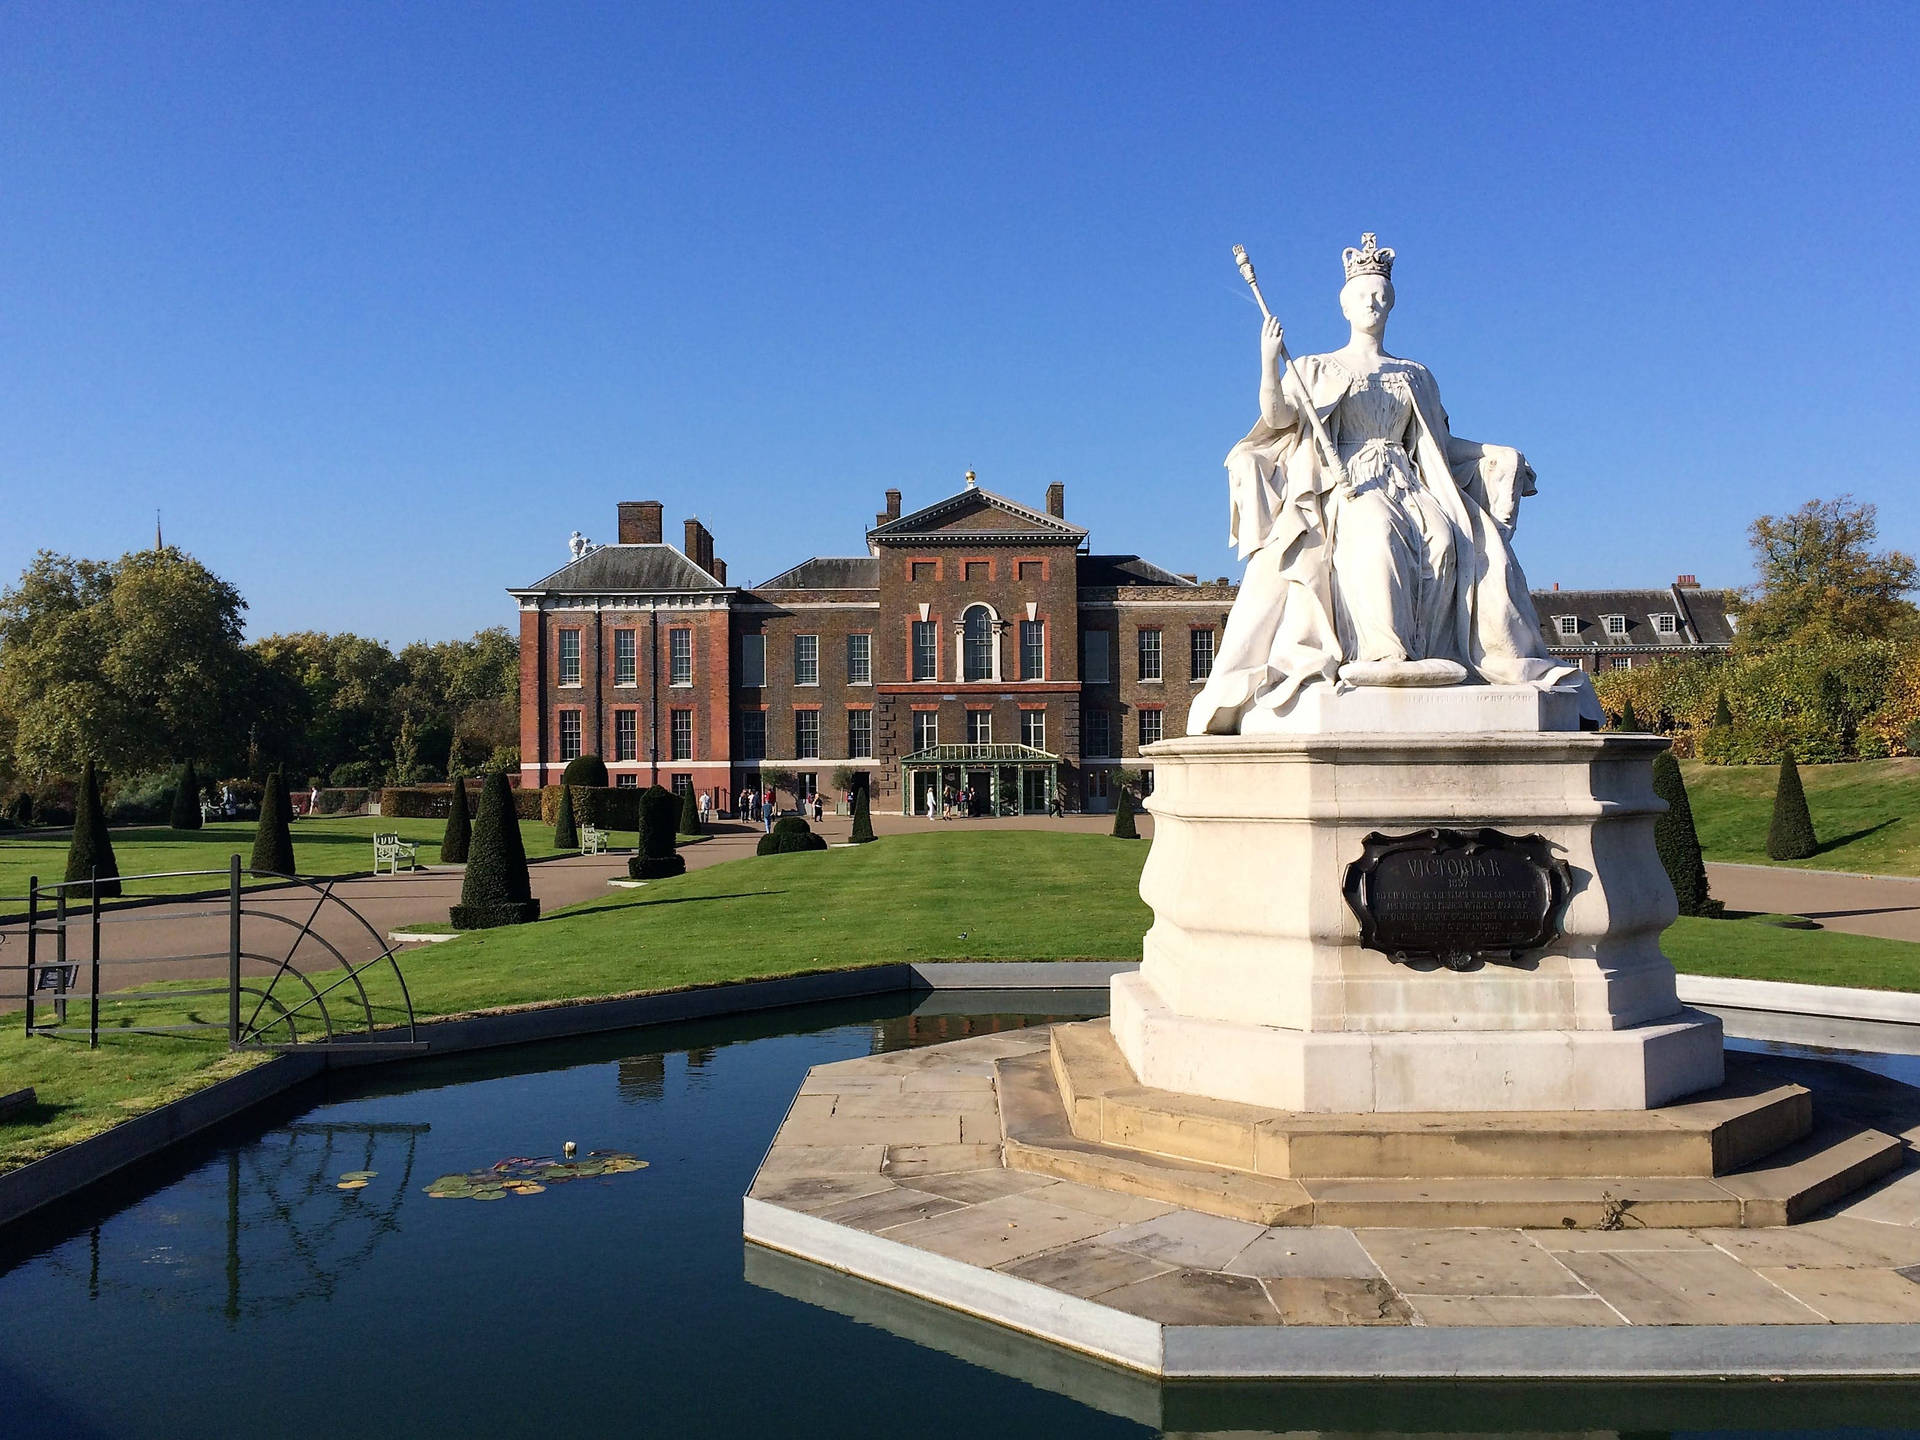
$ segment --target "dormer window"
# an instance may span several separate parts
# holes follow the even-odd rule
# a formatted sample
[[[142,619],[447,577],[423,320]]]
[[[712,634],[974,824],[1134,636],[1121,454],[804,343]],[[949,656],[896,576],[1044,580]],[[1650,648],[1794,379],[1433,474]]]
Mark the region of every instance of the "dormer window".
[[[1628,632],[1628,621],[1626,615],[1607,615],[1602,617],[1605,631],[1608,636],[1618,638],[1625,637]]]
[[[1678,616],[1670,613],[1663,613],[1652,616],[1657,635],[1668,637],[1675,636],[1679,633]]]
[[[1560,638],[1569,639],[1577,638],[1579,627],[1579,620],[1577,616],[1571,615],[1561,615],[1555,617],[1557,631]]]

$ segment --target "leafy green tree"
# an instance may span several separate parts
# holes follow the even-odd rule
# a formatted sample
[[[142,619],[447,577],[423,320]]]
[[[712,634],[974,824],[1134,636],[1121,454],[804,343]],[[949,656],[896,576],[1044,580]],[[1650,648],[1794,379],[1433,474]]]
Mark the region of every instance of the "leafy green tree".
[[[463,864],[467,862],[470,850],[472,828],[465,783],[457,778],[452,782],[448,817],[442,840],[440,856],[442,862],[450,864]]]
[[[297,874],[291,833],[291,804],[283,771],[275,770],[268,777],[263,790],[250,867],[253,871],[292,876]]]
[[[1759,517],[1748,527],[1759,583],[1743,594],[1734,651],[1745,653],[1816,639],[1910,639],[1920,634],[1920,612],[1907,597],[1920,583],[1920,563],[1903,551],[1873,549],[1878,537],[1877,507],[1842,495],[1831,501],[1812,500],[1788,515]]]
[[[344,765],[365,766],[360,782],[384,776],[390,768],[401,723],[395,699],[405,680],[405,671],[384,644],[355,635],[299,632],[267,636],[249,648],[263,673],[256,682],[257,692],[273,706],[259,710],[262,746],[269,758],[303,773],[333,774]]]
[[[511,789],[503,772],[489,775],[483,783],[459,905],[450,908],[450,921],[457,930],[483,929],[538,920],[541,903],[531,895],[530,876]]]
[[[1680,914],[1688,916],[1717,915],[1722,907],[1711,898],[1701,848],[1681,769],[1670,749],[1655,758],[1652,775],[1654,791],[1669,807],[1655,822],[1655,845],[1674,889]]]
[[[182,767],[171,801],[170,828],[189,831],[202,829],[200,784],[193,761],[189,758]]]
[[[94,764],[89,758],[84,764],[64,877],[66,881],[92,881],[66,892],[70,900],[80,897],[94,899],[119,897],[122,893],[118,869],[101,800]]]
[[[15,586],[0,594],[0,727],[10,734],[15,763],[34,774],[74,774],[89,757],[122,772],[160,769],[178,754],[218,755],[245,726],[243,719],[248,673],[242,642],[243,601],[235,589],[182,551],[169,547],[126,554],[114,562],[83,561],[42,551]]]
[[[640,854],[629,859],[629,878],[648,880],[685,873],[685,859],[677,853],[676,835],[681,809],[679,799],[662,787],[653,784],[642,796],[640,803]]]
[[[776,807],[778,803],[778,796],[783,793],[791,795],[797,805],[800,798],[800,783],[797,773],[784,767],[764,767],[760,772],[759,780],[763,787],[771,787],[776,793]]]
[[[1134,817],[1135,809],[1131,787],[1123,785],[1119,787],[1118,801],[1111,833],[1113,838],[1132,840],[1139,839]]]
[[[678,822],[679,834],[693,836],[703,833],[700,821],[697,799],[691,787],[680,794],[680,812]]]
[[[557,849],[579,849],[579,840],[575,816],[573,798],[575,787],[564,782],[559,786],[554,833],[554,844]]]
[[[1766,845],[1767,854],[1774,860],[1792,860],[1809,858],[1818,852],[1817,838],[1792,750],[1783,753]]]

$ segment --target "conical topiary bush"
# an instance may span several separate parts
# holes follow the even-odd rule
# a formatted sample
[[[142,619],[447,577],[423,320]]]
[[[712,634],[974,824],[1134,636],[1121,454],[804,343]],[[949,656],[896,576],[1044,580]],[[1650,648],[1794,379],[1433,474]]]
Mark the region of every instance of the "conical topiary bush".
[[[531,895],[530,877],[511,790],[504,772],[488,775],[482,787],[459,904],[450,908],[450,921],[457,930],[483,929],[538,920],[541,903]]]
[[[177,830],[199,830],[202,826],[199,780],[192,760],[188,759],[183,766],[180,777],[174,790],[171,803],[170,828]]]
[[[1817,853],[1817,838],[1792,751],[1788,750],[1782,758],[1766,848],[1768,856],[1776,861],[1808,858]]]
[[[453,783],[449,801],[449,812],[441,843],[440,858],[443,863],[462,864],[467,862],[470,850],[472,826],[464,779],[456,778]]]
[[[829,849],[825,837],[812,832],[806,820],[799,815],[783,817],[776,821],[771,831],[761,837],[756,846],[756,855],[761,856]]]
[[[1655,822],[1655,842],[1661,861],[1673,886],[1681,916],[1719,915],[1722,907],[1711,899],[1700,844],[1680,766],[1671,751],[1662,752],[1655,760],[1652,773],[1654,793],[1667,802],[1668,810]]]
[[[1119,796],[1112,831],[1112,837],[1133,840],[1139,838],[1134,819],[1134,807],[1131,789],[1123,784],[1119,789]]]
[[[1728,727],[1732,725],[1733,719],[1725,690],[1721,689],[1718,693],[1714,712],[1713,725],[1718,728]]]
[[[1632,700],[1628,698],[1621,713],[1617,728],[1625,732],[1637,732],[1643,729],[1636,713]]]
[[[680,811],[677,824],[679,834],[691,836],[703,833],[700,821],[697,800],[692,788],[688,789],[680,794]]]
[[[628,861],[629,877],[644,880],[668,877],[685,873],[685,858],[678,854],[675,839],[682,808],[679,798],[659,785],[653,785],[641,796],[639,837],[641,852]]]
[[[33,818],[33,798],[28,792],[22,791],[17,795],[10,808],[9,815],[15,824],[23,827],[31,825]]]
[[[101,800],[93,761],[89,760],[84,767],[64,877],[68,881],[93,881],[92,885],[82,885],[66,891],[69,900],[86,897],[110,898],[122,895],[122,888]]]
[[[871,824],[870,803],[867,780],[863,777],[854,787],[852,831],[850,837],[851,843],[860,844],[874,841],[876,837]]]
[[[578,849],[579,844],[573,799],[573,786],[562,782],[557,801],[554,834],[554,844],[557,849]]]
[[[254,871],[293,876],[296,872],[290,826],[291,806],[283,771],[275,770],[268,776],[263,791],[250,868]]]

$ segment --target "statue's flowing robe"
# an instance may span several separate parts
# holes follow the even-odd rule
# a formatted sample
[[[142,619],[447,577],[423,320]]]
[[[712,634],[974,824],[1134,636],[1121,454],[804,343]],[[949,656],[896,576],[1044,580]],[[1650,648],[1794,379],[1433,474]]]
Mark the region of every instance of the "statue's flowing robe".
[[[1338,478],[1302,414],[1293,426],[1279,430],[1261,421],[1229,452],[1230,542],[1249,564],[1210,678],[1190,710],[1188,733],[1233,733],[1250,707],[1282,708],[1309,682],[1336,684],[1343,653],[1335,619],[1332,566],[1338,544],[1336,488]],[[1577,689],[1583,721],[1602,725],[1605,715],[1580,667],[1550,657],[1511,540],[1521,495],[1533,493],[1531,472],[1515,450],[1455,440],[1431,373],[1415,363],[1399,361],[1413,391],[1410,455],[1424,489],[1437,500],[1453,532],[1455,591],[1446,634],[1430,636],[1425,658],[1454,659],[1482,682]],[[1298,413],[1309,400],[1338,444],[1335,412],[1355,380],[1332,356],[1304,356],[1296,362],[1307,393],[1289,375],[1285,392]]]

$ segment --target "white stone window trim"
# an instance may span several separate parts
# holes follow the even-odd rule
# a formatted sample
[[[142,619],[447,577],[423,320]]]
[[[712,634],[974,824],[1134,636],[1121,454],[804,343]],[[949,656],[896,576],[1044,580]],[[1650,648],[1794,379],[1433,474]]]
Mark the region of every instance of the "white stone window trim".
[[[1679,615],[1669,612],[1662,612],[1651,615],[1656,634],[1663,636],[1677,636],[1680,632]]]
[[[993,605],[977,600],[964,605],[955,624],[955,674],[961,678],[961,684],[1002,684],[1001,635],[1008,626]],[[987,618],[988,674],[974,679],[967,679],[966,653],[967,637],[966,630],[968,619],[975,611],[984,612]]]
[[[1578,637],[1579,631],[1579,619],[1577,615],[1558,615],[1554,617],[1557,637],[1563,639],[1573,639]]]
[[[794,684],[796,688],[819,688],[820,682],[819,635],[796,634],[794,655],[795,663],[795,677]],[[800,642],[809,639],[813,641],[812,665],[814,678],[810,680],[800,679]]]
[[[1621,637],[1627,635],[1629,630],[1628,616],[1622,614],[1610,614],[1601,616],[1604,632],[1611,637]]]

